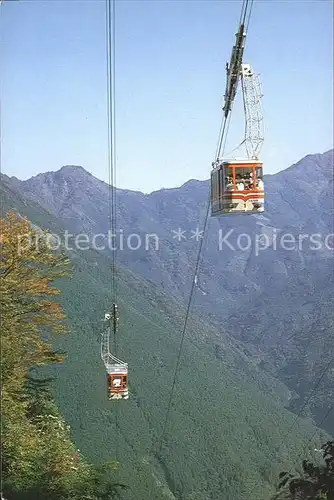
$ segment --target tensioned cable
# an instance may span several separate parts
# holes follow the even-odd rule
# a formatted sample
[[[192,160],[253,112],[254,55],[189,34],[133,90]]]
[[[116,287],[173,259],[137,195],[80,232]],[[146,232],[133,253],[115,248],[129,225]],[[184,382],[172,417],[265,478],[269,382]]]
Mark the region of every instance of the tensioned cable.
[[[185,318],[184,325],[182,330],[181,339],[177,360],[176,366],[173,379],[169,400],[167,407],[166,415],[158,449],[158,453],[161,453],[163,439],[165,435],[168,423],[172,402],[174,392],[176,384],[177,379],[177,375],[180,363],[186,332],[189,317],[193,295],[195,287],[195,279],[198,274],[198,272],[201,256],[203,245],[204,237],[207,225],[209,215],[210,205],[210,187],[208,200],[206,204],[206,214],[203,229],[203,237],[201,238],[194,271],[186,313]],[[223,130],[225,130],[226,122],[226,118]]]
[[[176,366],[173,379],[171,391],[168,404],[162,433],[160,439],[160,443],[158,447],[158,453],[161,453],[163,439],[165,435],[169,418],[174,390],[176,385],[177,375],[181,358],[184,342],[188,322],[191,306],[195,285],[195,279],[198,274],[199,266],[205,233],[207,225],[210,207],[210,187],[209,190],[209,198],[207,204],[205,220],[203,230],[203,238],[201,239],[194,272],[185,318],[184,325],[182,330],[181,339],[178,355]],[[219,156],[224,153],[224,149],[226,144],[226,138],[224,142],[223,141],[228,130],[230,122],[231,112],[229,114],[229,118],[225,117],[222,122],[217,151]],[[249,0],[244,0],[243,6],[244,12],[244,21],[246,17],[247,9]],[[247,24],[248,27],[250,18],[251,8],[250,11]],[[222,144],[225,145],[222,151]],[[253,0],[251,0],[251,5],[252,7]]]
[[[116,43],[115,36],[115,0],[106,0],[106,15],[107,49],[107,94],[108,116],[108,154],[109,176],[108,205],[109,203],[109,229],[112,236],[116,237],[116,160],[115,121],[115,47]],[[111,290],[112,300],[116,303],[117,292],[116,283],[116,249],[112,249],[112,271]]]
[[[246,28],[246,30],[248,30],[249,22],[251,15],[253,4],[253,0],[244,0],[243,9],[243,14],[241,14],[240,20],[240,24],[241,24],[245,25],[247,13],[248,5],[250,3],[249,11],[248,16]]]
[[[163,438],[164,438],[167,427],[172,401],[173,396],[177,378],[177,374],[181,358],[186,331],[189,316],[193,294],[195,286],[195,278],[198,273],[198,271],[203,244],[204,238],[204,234],[206,229],[208,218],[210,206],[210,195],[207,203],[206,214],[203,230],[203,237],[200,241],[200,244],[196,262],[194,275],[192,281],[189,300],[188,302],[184,324],[182,332],[180,345],[179,349],[178,356],[171,389],[169,400],[167,408],[165,420],[158,450],[159,454],[161,451]]]
[[[115,150],[116,146],[115,133],[115,47],[116,43],[115,24],[115,0],[106,0],[106,46],[107,68],[107,105],[108,109],[107,113],[108,117],[108,156],[109,176],[108,197],[109,219],[109,226],[110,236],[116,238],[116,157]],[[111,280],[110,285],[111,299],[113,303],[117,304],[116,260],[116,249],[111,249],[112,254]],[[119,405],[116,405],[115,412],[115,457],[117,462],[119,462],[119,440],[118,436],[119,430]],[[117,343],[115,321],[113,321],[114,347],[113,352],[117,357]],[[111,335],[111,323],[109,332]],[[110,336],[109,338],[109,347],[110,345]]]
[[[286,434],[284,438],[284,442],[286,440],[288,436],[291,432],[298,419],[301,415],[304,410],[315,394],[322,381],[324,378],[332,363],[334,358],[332,357],[329,362],[326,366],[313,388],[310,394],[303,404],[296,416],[292,424]]]
[[[321,421],[320,422],[317,426],[319,428],[321,428],[324,422],[327,418],[331,412],[334,408],[334,403],[332,403],[332,404],[325,414]],[[313,434],[309,440],[308,441],[309,444],[311,442],[318,431],[316,429]]]
[[[241,16],[240,15],[239,28],[241,25],[245,25],[248,8],[248,4],[250,3],[249,11],[248,15],[247,22],[245,29],[247,35],[252,11],[253,4],[253,0],[244,0],[243,2]],[[215,157],[217,161],[225,149],[226,144],[227,132],[225,135],[225,142],[223,146],[224,135],[226,124],[226,118],[228,117],[223,117],[220,130],[218,143]],[[232,109],[233,103],[229,112],[229,119],[228,126],[229,126],[231,118]]]

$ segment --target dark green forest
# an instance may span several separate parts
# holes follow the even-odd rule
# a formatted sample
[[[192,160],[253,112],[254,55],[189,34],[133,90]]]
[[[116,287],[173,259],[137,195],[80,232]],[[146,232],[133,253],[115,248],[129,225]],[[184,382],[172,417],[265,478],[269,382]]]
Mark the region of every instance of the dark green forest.
[[[68,327],[68,334],[52,334],[49,358],[43,367],[31,360],[22,369],[19,388],[15,383],[8,401],[4,400],[2,412],[4,433],[3,446],[5,490],[9,499],[24,499],[47,498],[114,498],[118,489],[124,500],[168,499],[197,500],[267,500],[275,493],[281,470],[298,471],[301,457],[317,462],[320,456],[313,451],[329,438],[324,431],[315,429],[310,419],[300,419],[286,409],[288,391],[283,384],[261,370],[229,338],[196,317],[196,309],[189,324],[166,434],[160,442],[179,345],[184,312],[178,303],[151,283],[141,280],[125,269],[118,269],[118,279],[120,322],[118,356],[129,363],[129,401],[111,402],[106,399],[106,379],[99,348],[103,316],[110,304],[110,259],[93,250],[80,252],[72,250],[68,254],[72,276],[54,276],[54,285],[62,292],[53,299],[67,315],[60,321]],[[40,227],[59,234],[65,230],[61,222],[34,203],[25,201],[5,187],[2,193],[6,210],[14,209]],[[8,380],[15,379],[16,351],[11,350],[11,335],[15,336],[19,345],[23,332],[7,327],[7,349],[12,357],[12,367],[8,367]],[[27,428],[35,440],[31,444],[16,440],[16,446],[8,452],[5,444],[6,432],[27,436]],[[63,467],[56,480],[51,479],[45,464],[60,462]],[[67,464],[63,459],[65,455],[74,460],[79,457],[80,466]],[[53,379],[46,384],[30,381],[31,377]],[[46,326],[38,330],[42,342]],[[117,483],[124,484],[127,488],[117,487]],[[14,470],[23,470],[18,476]]]

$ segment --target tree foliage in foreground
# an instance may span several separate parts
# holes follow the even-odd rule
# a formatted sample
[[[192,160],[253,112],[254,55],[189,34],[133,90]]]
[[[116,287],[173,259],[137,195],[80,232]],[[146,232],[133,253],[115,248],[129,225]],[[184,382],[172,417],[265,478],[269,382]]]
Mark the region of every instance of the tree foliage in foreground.
[[[317,466],[305,460],[302,463],[302,475],[296,477],[286,472],[282,472],[279,476],[281,480],[278,489],[283,490],[274,499],[299,500],[334,500],[334,441],[329,442],[322,446],[323,451],[324,465]]]
[[[55,280],[69,275],[69,261],[63,254],[52,251],[47,234],[33,228],[29,222],[13,213],[9,213],[6,218],[1,218],[1,254],[0,265],[1,287],[0,305],[1,309],[1,400],[1,435],[2,493],[7,500],[61,500],[107,500],[119,498],[119,491],[126,486],[117,484],[113,480],[117,467],[116,463],[108,463],[100,467],[90,466],[70,440],[70,430],[56,407],[49,389],[49,380],[35,379],[33,370],[39,366],[63,361],[64,355],[51,349],[52,336],[66,333],[65,316],[61,307],[54,299],[60,292],[54,285]]]

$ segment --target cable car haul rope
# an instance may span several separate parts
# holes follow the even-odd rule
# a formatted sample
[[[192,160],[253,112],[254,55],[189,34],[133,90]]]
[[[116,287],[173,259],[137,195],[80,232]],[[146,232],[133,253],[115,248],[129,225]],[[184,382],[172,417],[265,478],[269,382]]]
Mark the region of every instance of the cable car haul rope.
[[[252,8],[253,0],[244,0],[243,3],[239,29],[236,36],[237,40],[236,44],[233,48],[230,66],[227,69],[227,80],[225,98],[224,114],[220,131],[216,155],[217,161],[212,165],[216,167],[216,164],[224,153],[226,138],[232,107],[238,84],[242,62],[245,34],[245,24],[248,28]],[[192,300],[199,271],[201,255],[203,247],[204,236],[206,232],[210,210],[210,200],[212,208],[212,201],[214,192],[211,187],[206,208],[206,212],[203,229],[203,237],[200,241],[199,248],[194,271],[186,313],[181,335],[181,340],[173,380],[164,423],[162,433],[158,442],[157,451],[158,458],[160,456],[163,442],[166,433],[177,377],[177,373],[179,368],[185,337],[190,313]]]
[[[113,249],[112,258],[110,288],[111,302],[112,304],[110,309],[105,315],[104,320],[106,324],[106,330],[102,333],[101,344],[101,357],[104,363],[107,374],[107,392],[109,400],[115,400],[128,399],[128,364],[117,358],[117,335],[119,320],[119,315],[117,303],[116,251]],[[109,195],[109,229],[111,234],[116,234],[116,179],[115,108],[115,0],[106,0],[106,34],[107,44],[106,48],[107,62],[107,70],[108,132]],[[113,337],[113,348],[111,352],[111,340]]]

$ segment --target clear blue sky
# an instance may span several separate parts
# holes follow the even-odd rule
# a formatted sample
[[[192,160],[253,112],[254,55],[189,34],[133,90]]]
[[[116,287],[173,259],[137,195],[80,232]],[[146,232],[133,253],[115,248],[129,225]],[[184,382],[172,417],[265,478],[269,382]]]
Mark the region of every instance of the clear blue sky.
[[[225,62],[229,59],[240,14],[241,1],[141,0],[116,0],[116,25],[117,186],[146,192],[180,185],[191,178],[208,179],[218,137],[225,84]],[[58,170],[63,164],[80,164],[100,179],[107,180],[106,64],[105,43],[105,2],[101,0],[81,0],[5,1],[1,4],[1,39],[2,171],[25,179],[40,172]],[[244,59],[260,72],[263,85],[266,134],[262,153],[266,173],[272,173],[287,167],[308,153],[323,152],[333,146],[333,57],[332,4],[330,0],[254,0],[254,4]],[[236,108],[228,146],[232,149],[242,140],[243,128],[242,117]]]

